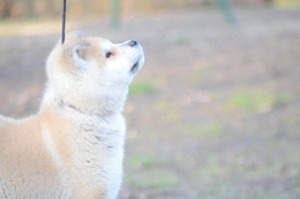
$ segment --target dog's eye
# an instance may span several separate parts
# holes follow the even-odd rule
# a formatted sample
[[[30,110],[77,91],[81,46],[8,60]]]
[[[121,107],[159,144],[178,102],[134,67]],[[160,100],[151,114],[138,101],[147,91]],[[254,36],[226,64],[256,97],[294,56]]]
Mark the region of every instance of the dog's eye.
[[[107,58],[111,57],[112,53],[111,52],[107,52],[106,54],[106,58]]]

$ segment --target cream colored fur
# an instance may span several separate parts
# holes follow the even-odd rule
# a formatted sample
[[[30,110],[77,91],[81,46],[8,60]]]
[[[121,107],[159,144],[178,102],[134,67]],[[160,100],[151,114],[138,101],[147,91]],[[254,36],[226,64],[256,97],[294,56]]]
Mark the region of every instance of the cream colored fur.
[[[117,197],[122,178],[123,151],[126,128],[122,113],[128,91],[128,87],[134,77],[143,65],[144,59],[142,48],[139,44],[132,46],[132,41],[119,44],[113,44],[106,39],[93,37],[84,37],[80,32],[68,33],[64,46],[58,43],[50,54],[47,63],[47,69],[48,81],[40,110],[36,115],[20,120],[16,120],[0,116],[0,198],[34,198],[51,199],[60,198],[65,199],[69,198],[80,199],[113,199]]]

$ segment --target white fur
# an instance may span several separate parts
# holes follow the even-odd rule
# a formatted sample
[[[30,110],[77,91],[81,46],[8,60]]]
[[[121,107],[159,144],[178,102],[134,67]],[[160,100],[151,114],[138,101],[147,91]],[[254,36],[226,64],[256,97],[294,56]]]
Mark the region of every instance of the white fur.
[[[28,152],[22,150],[23,146],[12,148],[16,156],[23,155],[29,158],[42,155],[38,161],[48,164],[54,163],[55,168],[48,171],[53,173],[49,176],[47,173],[33,172],[41,169],[34,163],[26,162],[24,167],[17,167],[11,163],[15,170],[11,171],[7,166],[0,167],[0,174],[9,171],[17,173],[18,179],[10,175],[0,178],[0,196],[5,198],[7,196],[17,196],[24,198],[83,198],[116,199],[122,181],[125,135],[126,127],[122,112],[127,97],[129,85],[144,63],[143,51],[140,45],[133,47],[129,46],[127,42],[120,44],[113,44],[109,41],[101,38],[85,38],[74,34],[68,34],[64,46],[57,45],[50,54],[47,63],[47,69],[48,81],[40,111],[37,115],[22,121],[9,120],[0,116],[0,130],[7,134],[8,139],[12,135],[13,139],[19,139],[17,134],[28,135],[27,139],[40,135],[42,142],[34,141],[30,147],[35,147],[41,151],[35,150]],[[0,151],[0,161],[5,162],[10,155]],[[114,55],[109,58],[104,58],[107,51],[113,51]],[[134,63],[138,63],[136,70],[132,70]],[[10,131],[17,128],[20,133]],[[4,139],[3,143],[12,141]],[[31,125],[33,129],[26,131]],[[5,190],[5,194],[1,193],[1,189]],[[48,155],[43,154],[44,149]]]
[[[61,158],[59,153],[56,147],[53,139],[50,132],[49,131],[47,127],[48,126],[43,125],[42,130],[42,135],[44,142],[45,146],[49,152],[56,164],[57,168],[61,168],[64,164],[63,159]]]

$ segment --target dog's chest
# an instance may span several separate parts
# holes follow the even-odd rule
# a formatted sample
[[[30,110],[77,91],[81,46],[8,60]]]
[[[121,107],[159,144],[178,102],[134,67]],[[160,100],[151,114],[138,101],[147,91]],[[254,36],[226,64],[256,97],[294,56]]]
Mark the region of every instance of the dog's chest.
[[[110,157],[116,155],[114,151],[118,151],[121,148],[123,148],[125,136],[125,123],[123,118],[121,115],[110,118],[94,120],[92,119],[83,120],[76,125],[76,133],[74,133],[74,138],[73,140],[77,148],[83,150],[77,150],[77,152],[82,153],[96,153],[104,158],[109,154]]]
[[[72,151],[74,152],[72,164],[72,173],[75,178],[80,178],[80,182],[84,182],[85,184],[105,187],[102,189],[118,189],[122,178],[124,142],[125,138],[125,123],[123,118],[121,115],[116,117],[103,119],[104,120],[84,120],[76,125],[76,132],[71,140]],[[75,179],[76,183],[79,180]]]

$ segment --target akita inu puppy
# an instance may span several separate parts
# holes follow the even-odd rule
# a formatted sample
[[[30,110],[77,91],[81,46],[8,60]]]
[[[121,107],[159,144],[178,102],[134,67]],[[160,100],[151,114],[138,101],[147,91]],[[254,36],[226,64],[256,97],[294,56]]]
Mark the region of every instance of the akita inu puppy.
[[[58,198],[113,199],[117,197],[122,178],[123,151],[125,135],[125,124],[122,113],[128,90],[129,85],[144,63],[144,57],[142,48],[136,41],[132,40],[119,44],[114,44],[104,38],[86,37],[77,32],[68,33],[64,45],[57,44],[48,58],[47,65],[47,71],[48,81],[40,110],[36,115],[20,120],[16,120],[0,116],[0,198],[29,198],[54,199]]]

